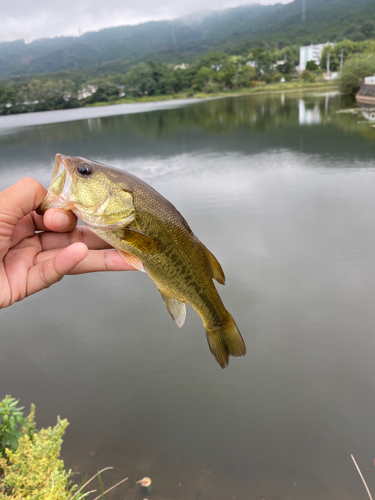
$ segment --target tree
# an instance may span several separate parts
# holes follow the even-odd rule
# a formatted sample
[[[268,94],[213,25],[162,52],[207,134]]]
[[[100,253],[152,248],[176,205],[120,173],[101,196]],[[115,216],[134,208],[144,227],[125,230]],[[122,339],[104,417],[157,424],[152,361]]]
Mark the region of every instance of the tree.
[[[197,73],[195,78],[193,82],[193,86],[194,90],[199,90],[201,91],[205,89],[209,82],[214,80],[215,75],[215,71],[211,68],[207,67],[201,67]]]
[[[119,96],[119,90],[117,86],[111,82],[102,82],[98,87],[96,91],[90,96],[86,100],[87,103],[102,102],[109,102],[110,98]]]
[[[365,54],[367,55],[353,56],[347,60],[344,64],[339,82],[339,88],[342,93],[355,96],[364,80],[364,77],[372,75],[375,73],[375,54]]]
[[[15,90],[12,88],[8,86],[0,86],[0,105],[12,104],[16,102],[17,98],[17,94]]]
[[[313,82],[315,79],[314,75],[310,70],[306,69],[303,73],[302,76],[303,80],[307,82]]]
[[[156,91],[156,83],[150,66],[142,62],[131,68],[126,74],[125,79],[126,91],[132,94],[137,96],[141,96],[146,94],[150,95],[154,95]]]
[[[375,26],[373,21],[369,20],[370,21],[366,21],[361,27],[360,30],[362,33],[366,38],[370,38],[373,33]]]
[[[241,87],[250,87],[252,83],[253,79],[254,81],[256,76],[256,71],[254,67],[250,66],[249,66],[245,64],[245,65],[240,66],[238,72],[238,85]]]
[[[311,60],[306,63],[306,70],[307,70],[311,72],[316,72],[319,68],[315,61]]]

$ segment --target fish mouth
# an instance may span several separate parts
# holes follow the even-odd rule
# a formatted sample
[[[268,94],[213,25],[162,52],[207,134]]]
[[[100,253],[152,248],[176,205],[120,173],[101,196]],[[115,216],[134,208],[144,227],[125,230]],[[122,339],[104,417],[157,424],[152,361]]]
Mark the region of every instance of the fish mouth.
[[[55,159],[55,165],[50,186],[49,186],[47,195],[35,212],[40,215],[42,215],[49,209],[54,208],[58,208],[66,210],[70,210],[72,207],[68,200],[68,197],[70,193],[72,182],[72,178],[67,163],[67,157],[61,154],[56,154]]]

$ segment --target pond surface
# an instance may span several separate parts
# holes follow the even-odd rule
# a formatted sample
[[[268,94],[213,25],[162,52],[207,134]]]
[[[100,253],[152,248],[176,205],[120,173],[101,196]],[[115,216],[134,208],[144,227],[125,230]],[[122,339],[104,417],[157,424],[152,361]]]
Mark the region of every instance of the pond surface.
[[[68,277],[54,287],[0,312],[0,395],[13,394],[24,404],[36,403],[38,426],[54,425],[57,414],[69,420],[62,453],[67,467],[84,476],[109,465],[116,468],[102,476],[107,487],[128,475],[130,479],[107,499],[135,498],[134,482],[147,475],[153,479],[153,498],[190,500],[297,499],[341,499],[366,498],[366,493],[349,455],[353,453],[371,489],[375,493],[375,222],[375,134],[373,110],[361,110],[333,93],[235,97],[201,102],[173,103],[173,109],[158,109],[157,104],[137,113],[82,119],[78,109],[70,116],[55,113],[56,123],[44,123],[39,114],[2,119],[0,135],[0,190],[27,174],[48,186],[56,153],[89,157],[130,171],[150,183],[181,211],[196,234],[222,263],[227,279],[226,287],[217,286],[224,302],[234,317],[247,344],[248,353],[245,358],[233,359],[223,372],[209,351],[200,318],[188,307],[186,323],[180,331],[171,320],[155,286],[143,272],[110,273]]]

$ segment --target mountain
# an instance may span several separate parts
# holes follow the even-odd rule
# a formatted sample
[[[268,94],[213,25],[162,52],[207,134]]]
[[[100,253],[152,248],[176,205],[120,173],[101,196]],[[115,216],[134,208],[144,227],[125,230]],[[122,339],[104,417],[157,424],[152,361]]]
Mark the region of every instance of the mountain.
[[[214,12],[201,12],[171,21],[150,22],[132,26],[124,26],[86,33],[79,37],[62,37],[50,39],[42,39],[26,44],[22,41],[0,43],[0,79],[21,74],[48,73],[63,70],[91,68],[114,60],[128,67],[139,61],[158,60],[172,63],[191,60],[208,51],[221,50],[230,53],[246,53],[254,46],[261,44],[283,45],[320,43],[328,40],[332,42],[348,38],[359,40],[375,36],[371,22],[375,20],[375,0],[306,0],[306,21],[302,22],[302,0],[296,0],[291,3],[262,6],[258,5],[250,5]]]

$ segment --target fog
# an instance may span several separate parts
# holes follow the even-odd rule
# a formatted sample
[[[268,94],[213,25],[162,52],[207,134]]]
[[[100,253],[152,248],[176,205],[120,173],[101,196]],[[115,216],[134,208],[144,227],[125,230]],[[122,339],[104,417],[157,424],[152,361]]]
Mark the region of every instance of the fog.
[[[202,10],[218,10],[230,8],[245,4],[260,4],[265,5],[279,3],[288,3],[292,0],[259,0],[255,2],[230,0],[181,0],[177,2],[173,0],[165,0],[158,2],[151,0],[144,0],[140,2],[133,2],[129,0],[108,0],[104,3],[100,0],[82,0],[78,2],[74,0],[66,0],[62,2],[46,0],[21,0],[14,2],[8,1],[2,3],[2,14],[0,22],[0,41],[8,41],[23,39],[27,42],[44,37],[69,36],[78,36],[88,31],[98,30],[108,27],[137,24],[154,20],[170,20]]]

